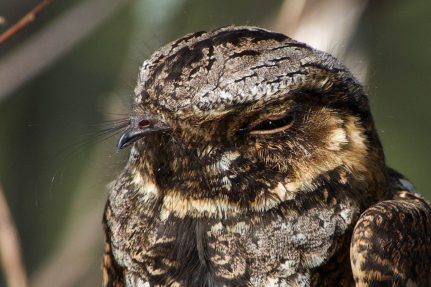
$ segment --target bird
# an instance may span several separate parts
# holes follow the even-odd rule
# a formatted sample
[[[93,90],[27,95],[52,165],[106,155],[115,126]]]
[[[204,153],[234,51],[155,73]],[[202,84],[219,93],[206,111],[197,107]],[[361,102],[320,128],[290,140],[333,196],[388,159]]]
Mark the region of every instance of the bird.
[[[102,284],[107,287],[192,286],[362,286],[431,286],[431,205],[402,174],[387,166],[383,149],[373,120],[367,95],[362,85],[342,63],[334,57],[279,33],[252,26],[228,26],[207,32],[203,31],[186,35],[157,50],[140,68],[128,124],[117,144],[117,150],[130,146],[130,155],[124,169],[110,188],[103,218],[103,225],[106,237],[102,265]]]

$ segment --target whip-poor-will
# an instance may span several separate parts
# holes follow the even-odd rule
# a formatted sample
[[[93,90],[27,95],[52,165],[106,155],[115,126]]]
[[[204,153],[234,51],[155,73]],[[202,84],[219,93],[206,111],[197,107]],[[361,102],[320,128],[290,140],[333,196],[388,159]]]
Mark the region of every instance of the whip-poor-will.
[[[283,35],[259,28],[229,26],[209,32],[199,32],[187,35],[158,50],[143,64],[139,74],[129,124],[118,142],[118,149],[131,145],[130,157],[125,168],[110,190],[103,219],[106,239],[102,268],[104,286],[126,287],[179,286],[431,286],[431,207],[406,178],[386,165],[383,150],[373,122],[366,93],[348,69],[332,56]]]

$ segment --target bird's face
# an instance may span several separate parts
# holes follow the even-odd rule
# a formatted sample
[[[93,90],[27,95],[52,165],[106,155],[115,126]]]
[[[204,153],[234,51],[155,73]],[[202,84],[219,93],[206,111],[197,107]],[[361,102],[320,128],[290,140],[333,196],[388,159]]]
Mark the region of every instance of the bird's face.
[[[119,142],[119,148],[135,141],[129,165],[152,180],[159,190],[178,204],[183,199],[194,200],[209,214],[213,209],[204,207],[208,203],[225,207],[224,212],[235,212],[235,208],[262,210],[269,209],[281,202],[290,200],[302,193],[312,192],[320,186],[335,180],[344,184],[364,184],[376,175],[369,176],[371,170],[379,170],[384,163],[382,150],[376,134],[366,98],[361,87],[344,67],[332,57],[281,35],[252,27],[229,27],[210,32],[186,36],[160,50],[144,63],[139,77],[131,125]]]

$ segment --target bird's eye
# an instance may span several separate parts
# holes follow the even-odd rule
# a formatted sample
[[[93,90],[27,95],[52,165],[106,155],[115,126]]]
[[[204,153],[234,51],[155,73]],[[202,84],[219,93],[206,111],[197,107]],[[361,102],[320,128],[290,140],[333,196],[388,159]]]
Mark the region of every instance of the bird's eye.
[[[150,126],[151,122],[149,120],[145,119],[144,119],[140,121],[139,121],[138,125],[140,128],[144,128]]]
[[[275,119],[271,119],[265,120],[259,123],[248,128],[247,129],[250,135],[265,135],[278,133],[284,131],[288,129],[293,125],[294,119],[294,114],[289,114],[286,116],[281,118]]]

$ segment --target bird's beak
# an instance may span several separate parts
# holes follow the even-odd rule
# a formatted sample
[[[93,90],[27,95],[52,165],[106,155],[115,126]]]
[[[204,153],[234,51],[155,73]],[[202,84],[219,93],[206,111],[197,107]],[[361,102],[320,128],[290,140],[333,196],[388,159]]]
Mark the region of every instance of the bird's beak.
[[[156,120],[151,119],[135,118],[131,118],[129,126],[124,132],[119,139],[117,145],[117,151],[129,145],[148,134],[169,130],[169,128],[163,124]]]

